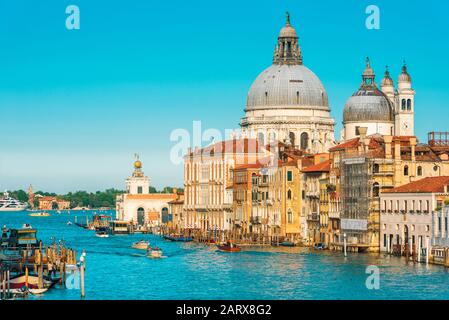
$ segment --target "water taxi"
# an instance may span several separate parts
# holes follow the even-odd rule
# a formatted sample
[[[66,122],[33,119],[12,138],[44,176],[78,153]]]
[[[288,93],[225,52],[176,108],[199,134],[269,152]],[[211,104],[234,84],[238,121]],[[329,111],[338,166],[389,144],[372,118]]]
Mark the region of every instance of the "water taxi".
[[[220,251],[229,252],[240,252],[241,250],[241,248],[233,243],[229,241],[228,242],[221,244],[217,246]]]
[[[132,248],[136,249],[147,250],[149,248],[150,244],[148,241],[141,240],[137,242],[135,242],[132,244]]]
[[[37,212],[33,213],[30,213],[29,216],[34,217],[47,217],[51,216],[50,213],[46,212]]]
[[[157,247],[152,247],[154,248],[149,247],[147,253],[147,257],[152,258],[161,258],[163,253],[161,249]]]
[[[101,227],[96,229],[96,236],[98,237],[105,238],[109,237],[109,233],[107,228]]]

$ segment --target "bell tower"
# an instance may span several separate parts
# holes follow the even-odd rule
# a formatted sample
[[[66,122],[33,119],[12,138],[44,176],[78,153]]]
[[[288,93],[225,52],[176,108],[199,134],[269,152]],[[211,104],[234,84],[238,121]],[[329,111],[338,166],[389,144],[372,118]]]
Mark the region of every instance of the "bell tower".
[[[414,136],[414,110],[415,106],[414,102],[415,92],[412,88],[411,80],[411,76],[409,75],[405,61],[404,62],[401,73],[398,78],[398,89],[396,106],[395,123],[395,135],[400,136]]]

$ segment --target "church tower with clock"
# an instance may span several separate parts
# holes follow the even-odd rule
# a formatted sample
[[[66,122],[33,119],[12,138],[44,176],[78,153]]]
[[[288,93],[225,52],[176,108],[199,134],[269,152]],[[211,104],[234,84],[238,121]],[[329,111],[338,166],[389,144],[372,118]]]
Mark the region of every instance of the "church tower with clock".
[[[414,136],[414,100],[415,92],[412,88],[411,83],[411,78],[407,71],[407,67],[404,63],[401,73],[398,78],[398,87],[395,104],[396,108],[395,113],[395,135],[400,136]]]

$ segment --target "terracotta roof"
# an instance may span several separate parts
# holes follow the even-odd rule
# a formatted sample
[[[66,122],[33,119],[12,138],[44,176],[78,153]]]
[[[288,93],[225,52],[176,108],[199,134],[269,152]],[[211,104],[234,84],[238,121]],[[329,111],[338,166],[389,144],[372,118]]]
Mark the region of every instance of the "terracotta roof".
[[[218,142],[208,146],[201,149],[196,149],[188,155],[196,155],[213,156],[217,154],[253,153],[263,153],[264,150],[262,145],[255,139],[232,139]]]
[[[441,193],[445,192],[445,186],[449,186],[449,176],[442,176],[440,177],[429,177],[398,187],[388,190],[383,191],[383,193]]]
[[[126,194],[126,199],[130,199],[129,200],[133,199],[138,200],[136,199],[143,200],[170,200],[168,199],[174,200],[178,197],[177,196],[176,194],[168,193],[170,194],[156,193],[152,193],[148,194]]]
[[[359,138],[353,138],[355,139],[348,140],[343,142],[339,144],[334,147],[330,148],[329,151],[333,151],[342,150],[349,148],[356,148],[359,144]]]
[[[329,160],[318,164],[307,167],[302,170],[302,172],[329,172],[330,170],[331,161]]]

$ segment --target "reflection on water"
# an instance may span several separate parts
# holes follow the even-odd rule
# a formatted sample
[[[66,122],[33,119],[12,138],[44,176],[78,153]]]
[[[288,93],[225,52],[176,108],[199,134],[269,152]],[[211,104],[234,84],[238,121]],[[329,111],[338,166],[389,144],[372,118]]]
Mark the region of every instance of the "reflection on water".
[[[193,243],[174,243],[165,241],[156,236],[150,235],[116,236],[107,238],[95,237],[94,232],[82,229],[74,225],[68,226],[67,221],[72,220],[76,214],[79,221],[84,221],[86,213],[53,215],[49,217],[30,217],[25,213],[0,213],[0,224],[18,228],[24,223],[29,223],[38,230],[38,236],[46,243],[50,242],[52,237],[65,240],[68,245],[76,249],[78,253],[85,249],[87,253],[86,299],[449,299],[449,273],[444,267],[407,263],[398,258],[374,254],[349,255],[345,258],[342,254],[325,251],[317,251],[301,248],[244,247],[241,253],[226,253],[217,251],[215,246],[206,246]],[[145,252],[131,248],[132,243],[142,239],[149,240],[151,244],[162,248],[167,259],[150,259],[145,256]],[[370,264],[380,267],[380,290],[368,290],[365,285],[367,277],[365,270]],[[79,299],[79,291],[57,288],[50,291],[39,299]]]

